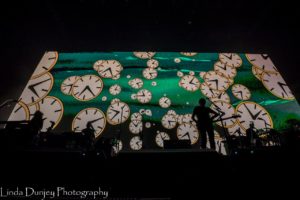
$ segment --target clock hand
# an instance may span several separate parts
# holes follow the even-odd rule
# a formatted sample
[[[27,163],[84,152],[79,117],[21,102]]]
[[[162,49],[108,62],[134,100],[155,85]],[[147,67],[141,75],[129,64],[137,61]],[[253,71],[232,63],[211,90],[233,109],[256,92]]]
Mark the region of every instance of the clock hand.
[[[94,120],[88,121],[89,122],[92,124],[93,123],[99,120],[103,119],[103,117],[99,117],[101,118],[98,118]]]
[[[281,88],[287,96],[288,96],[288,95],[284,87],[284,86],[288,86],[286,84],[281,82],[277,82],[277,83]]]
[[[196,85],[193,81],[194,79],[195,78],[191,79],[191,82],[190,80],[189,84]]]
[[[109,71],[110,73],[110,75],[112,75],[112,71],[110,67],[109,67],[103,71],[101,72],[104,72]]]
[[[216,79],[212,80],[209,80],[209,82],[215,82],[216,83],[217,91],[218,89],[218,80]]]
[[[242,99],[243,99],[243,95],[242,91],[238,91],[235,93],[239,93]]]
[[[259,117],[258,119],[264,121],[265,125],[265,127],[270,126],[268,127],[272,126],[265,121],[267,120],[263,120],[265,119]]]
[[[90,88],[91,87],[87,86],[87,90],[94,96],[96,96]]]
[[[224,70],[228,69],[227,68],[226,64],[222,64],[225,66],[223,68],[222,65],[217,65]]]
[[[120,111],[113,109],[111,110],[115,112],[115,114],[111,119],[115,118],[120,112]]]
[[[262,58],[265,60],[269,58],[269,56],[267,55],[261,54]]]
[[[232,54],[229,55],[231,56],[227,56],[226,54],[223,54],[224,56],[231,60],[232,58]]]
[[[35,87],[43,83],[49,81],[47,80],[52,80],[50,78],[45,80],[44,80],[37,83],[33,84],[27,87],[35,94],[35,95],[39,97],[38,93],[36,92]]]
[[[253,121],[254,119],[255,121],[255,117],[246,105],[244,104],[245,107],[250,115]]]

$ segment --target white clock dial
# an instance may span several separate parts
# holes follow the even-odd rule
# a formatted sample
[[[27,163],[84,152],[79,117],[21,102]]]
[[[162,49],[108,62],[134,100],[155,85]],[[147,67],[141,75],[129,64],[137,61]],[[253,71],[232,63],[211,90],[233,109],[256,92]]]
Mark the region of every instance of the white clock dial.
[[[131,117],[131,121],[135,121],[133,120],[138,121],[142,121],[142,115],[140,113],[136,112],[134,113],[132,113]]]
[[[72,76],[67,78],[62,82],[61,87],[61,92],[65,94],[66,95],[71,95],[72,93],[72,87],[75,82],[81,77],[79,76]]]
[[[152,93],[149,91],[145,89],[142,89],[141,91],[140,89],[136,95],[137,99],[140,103],[146,103],[150,102],[150,101],[152,97]]]
[[[116,60],[104,60],[99,66],[98,73],[101,77],[106,78],[112,78],[120,74],[123,69],[122,65]]]
[[[110,104],[114,104],[115,103],[120,102],[120,99],[116,98],[112,99]]]
[[[142,132],[143,128],[143,123],[140,121],[138,120],[134,120],[130,122],[129,127],[129,131],[134,134],[138,134],[138,133]]]
[[[177,115],[176,117],[177,123],[181,125],[183,123],[183,119],[184,115]]]
[[[241,57],[237,54],[233,53],[223,53],[219,54],[219,57],[220,61],[228,66],[235,67],[240,67],[242,65],[242,61]]]
[[[266,89],[274,95],[280,98],[290,100],[296,99],[295,98],[291,91],[284,80],[282,76],[278,73],[263,73],[262,76],[262,82]]]
[[[229,96],[226,92],[222,92],[216,96],[212,98],[209,99],[214,102],[217,101],[221,101],[225,102],[230,103],[230,97]]]
[[[196,125],[196,123],[193,119],[192,121],[192,114],[185,114],[184,116],[183,114],[182,123],[189,123],[195,125]]]
[[[37,103],[29,106],[27,106],[29,110],[29,114],[30,116],[29,117],[30,121],[33,117],[36,111],[40,110],[39,104]]]
[[[235,124],[234,126],[227,129],[229,134],[231,135],[240,136],[245,136],[245,132],[246,133],[244,129],[242,129],[240,125],[239,124],[239,123]]]
[[[133,52],[134,55],[139,58],[144,59],[151,59],[155,54],[155,52]]]
[[[232,86],[232,92],[235,97],[241,100],[246,100],[250,99],[251,95],[250,90],[245,86],[241,84],[236,84]]]
[[[122,102],[118,102],[113,104],[112,104],[108,107],[107,112],[107,120],[110,124],[114,125],[123,123],[124,122],[129,118],[130,114],[130,109],[128,105],[126,103]]]
[[[170,140],[170,136],[166,133],[164,132],[161,132],[157,133],[157,134],[155,138],[155,141],[158,146],[162,148],[164,147],[164,141],[166,140]]]
[[[101,92],[103,88],[103,83],[100,77],[93,75],[85,75],[78,79],[73,85],[72,90],[72,94],[77,100],[84,101],[88,101],[97,97]]]
[[[273,124],[272,119],[267,110],[258,104],[254,102],[241,102],[236,108],[237,114],[241,115],[241,117],[237,120],[240,125],[242,129],[247,130],[250,126],[251,120],[254,124],[255,129],[269,128],[273,128]]]
[[[169,114],[173,114],[174,116],[178,116],[177,115],[176,111],[172,110],[170,110],[166,113]]]
[[[246,54],[246,56],[248,60],[251,64],[255,66],[261,70],[265,71],[266,72],[273,72],[277,73],[278,71],[274,64],[273,63],[268,55],[264,54]]]
[[[200,87],[200,83],[198,79],[194,76],[188,75],[186,75],[182,77],[179,82],[179,86],[185,89],[185,90],[194,92],[195,91]]]
[[[169,114],[167,114],[163,116],[161,122],[163,127],[167,129],[172,129],[177,125],[177,121],[175,115]]]
[[[82,110],[74,117],[72,124],[72,130],[76,132],[81,131],[86,128],[88,122],[89,123],[90,121],[92,128],[95,132],[94,133],[96,138],[99,137],[104,130],[106,125],[106,120],[105,115],[100,109],[94,108],[87,108]]]
[[[149,59],[147,62],[147,66],[151,68],[157,68],[159,64],[159,62],[157,60],[153,59]]]
[[[18,121],[29,120],[30,115],[29,110],[25,103],[21,102],[23,101],[18,101],[15,106],[9,117],[8,121]]]
[[[234,126],[237,122],[236,118],[230,118],[236,115],[234,107],[230,104],[222,101],[217,101],[213,103],[216,105],[214,105],[212,104],[210,108],[219,113],[218,108],[217,110],[217,106],[224,114],[221,118],[226,120],[223,120],[224,127],[228,128]],[[217,121],[216,123],[220,126],[222,126],[221,121]]]
[[[188,123],[184,123],[180,125],[179,125],[177,129],[177,138],[180,140],[190,140],[192,145],[196,143],[198,143],[197,142],[199,138],[199,134],[198,129],[193,125]]]
[[[146,68],[143,70],[143,74],[144,78],[151,80],[152,79],[156,78],[158,74],[156,69],[150,68]]]
[[[252,66],[252,72],[255,77],[259,80],[261,81],[261,77],[264,71],[259,68],[255,66]]]
[[[95,62],[93,66],[93,69],[98,72],[100,68],[101,70],[101,67],[100,67],[104,60],[99,60]]]
[[[228,90],[226,89],[230,86],[230,82],[229,79],[216,72],[212,71],[208,72],[207,72],[204,77],[205,82],[211,89],[216,90],[223,91]]]
[[[189,56],[194,56],[198,54],[195,52],[181,52],[182,55]]]
[[[121,87],[117,84],[113,85],[109,88],[109,90],[110,94],[114,95],[118,95],[121,91]]]
[[[24,90],[21,96],[20,100],[27,105],[31,105],[36,103],[46,96],[51,90],[54,82],[53,77],[50,73],[45,73],[45,74],[29,81]]]
[[[232,79],[237,75],[237,71],[235,67],[229,66],[224,63],[223,63],[219,61],[214,64],[214,70],[217,72],[230,79]]]
[[[200,89],[203,95],[204,95],[209,98],[213,98],[218,96],[218,94],[219,96],[221,92],[217,90],[214,90],[209,87],[207,83],[203,82],[205,83],[203,83],[200,85]]]
[[[31,79],[34,79],[46,73],[52,69],[56,63],[58,58],[58,53],[54,51],[49,51],[51,52],[46,52],[43,56],[41,60],[32,75]]]
[[[143,81],[141,79],[137,78],[130,80],[128,83],[132,88],[137,89],[141,88],[143,85]]]
[[[123,144],[121,140],[118,140],[116,144],[113,145],[113,149],[114,153],[119,153],[123,148]]]
[[[130,146],[132,150],[140,150],[142,147],[143,143],[140,137],[138,136],[133,137],[130,141]]]
[[[171,104],[171,100],[170,99],[166,97],[163,97],[159,99],[159,105],[163,108],[168,108]]]
[[[50,127],[52,127],[53,130],[59,123],[63,115],[64,109],[62,102],[57,98],[52,96],[47,96],[39,102],[40,111],[44,114],[43,117],[44,122],[43,127],[41,131],[48,131],[46,130]]]

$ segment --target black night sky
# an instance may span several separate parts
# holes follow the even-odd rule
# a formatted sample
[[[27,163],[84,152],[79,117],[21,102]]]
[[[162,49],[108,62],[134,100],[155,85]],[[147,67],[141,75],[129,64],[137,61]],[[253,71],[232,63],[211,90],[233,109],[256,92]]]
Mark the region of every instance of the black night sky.
[[[170,0],[160,1],[148,0],[140,1],[126,0],[114,1],[102,0],[96,1],[74,0],[70,1],[12,1],[2,2],[0,16],[1,74],[0,81],[1,101],[10,98],[17,98],[44,52],[48,50],[55,50],[63,52],[92,51],[125,51],[142,50],[167,51],[229,52],[268,53],[285,78],[295,95],[299,100],[298,68],[299,18],[296,3],[284,1],[284,4],[279,2],[247,1],[233,1],[207,0],[203,1],[191,0]]]

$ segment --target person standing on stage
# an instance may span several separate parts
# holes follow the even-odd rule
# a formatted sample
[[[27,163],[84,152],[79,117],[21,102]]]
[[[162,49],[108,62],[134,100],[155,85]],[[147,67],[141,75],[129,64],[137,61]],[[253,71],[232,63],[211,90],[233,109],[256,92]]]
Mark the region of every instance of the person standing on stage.
[[[201,147],[202,149],[206,149],[207,140],[207,136],[206,134],[207,132],[209,140],[210,146],[210,148],[215,150],[215,146],[214,133],[213,127],[212,120],[219,115],[219,114],[208,107],[205,107],[206,101],[203,97],[199,101],[199,106],[197,106],[195,107],[192,115],[192,119],[196,122],[198,130],[199,130],[200,134],[200,141]],[[210,114],[213,114],[211,118]]]

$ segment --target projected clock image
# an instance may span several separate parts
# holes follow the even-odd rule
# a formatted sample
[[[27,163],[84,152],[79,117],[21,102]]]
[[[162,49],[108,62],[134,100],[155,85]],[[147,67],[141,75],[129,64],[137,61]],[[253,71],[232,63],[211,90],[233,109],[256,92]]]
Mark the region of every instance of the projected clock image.
[[[300,111],[298,103],[289,87],[271,59],[267,54],[217,53],[185,52],[95,52],[69,53],[50,51],[45,53],[24,88],[18,102],[12,110],[9,120],[30,120],[35,112],[39,110],[44,113],[44,125],[41,131],[61,132],[68,131],[79,132],[86,128],[87,123],[90,122],[95,132],[95,136],[97,140],[103,137],[118,137],[118,147],[114,147],[116,151],[142,151],[146,149],[163,150],[165,140],[190,140],[192,148],[199,149],[200,145],[201,133],[191,118],[194,107],[197,106],[200,98],[207,98],[207,105],[214,110],[223,112],[223,123],[217,120],[214,124],[217,149],[226,155],[226,149],[223,142],[222,124],[231,135],[244,135],[252,121],[257,129],[267,129],[284,130],[288,126],[287,121],[291,119],[300,120]]]

